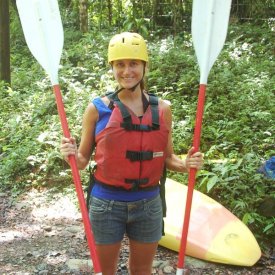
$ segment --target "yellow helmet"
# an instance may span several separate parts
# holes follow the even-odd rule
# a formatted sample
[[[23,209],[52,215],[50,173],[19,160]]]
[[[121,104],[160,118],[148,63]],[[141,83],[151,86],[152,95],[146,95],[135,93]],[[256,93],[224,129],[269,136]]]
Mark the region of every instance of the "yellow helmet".
[[[148,62],[148,56],[147,47],[145,42],[142,36],[136,33],[127,32],[123,32],[112,37],[112,38],[109,43],[108,52],[108,63],[111,63],[113,61],[123,59],[135,59],[142,60],[146,62]]]

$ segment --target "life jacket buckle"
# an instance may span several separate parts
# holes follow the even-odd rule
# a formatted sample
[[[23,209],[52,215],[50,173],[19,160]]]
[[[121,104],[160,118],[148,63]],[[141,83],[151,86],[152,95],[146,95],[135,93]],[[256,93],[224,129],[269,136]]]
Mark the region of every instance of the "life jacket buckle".
[[[140,185],[144,185],[148,183],[149,179],[148,178],[145,178],[141,179],[125,179],[125,183],[132,184],[131,192],[132,191],[136,191],[141,189],[140,186]]]

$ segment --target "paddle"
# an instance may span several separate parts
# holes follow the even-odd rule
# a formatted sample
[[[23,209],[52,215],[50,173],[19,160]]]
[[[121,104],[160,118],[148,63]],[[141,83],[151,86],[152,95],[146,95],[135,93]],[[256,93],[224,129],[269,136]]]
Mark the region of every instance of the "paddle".
[[[193,142],[193,146],[196,152],[199,150],[202,122],[207,81],[209,72],[223,47],[227,32],[229,16],[230,14],[231,0],[194,0],[192,10],[192,39],[200,70],[200,82],[196,118]],[[188,181],[188,187],[185,212],[178,260],[177,275],[183,274],[188,271],[184,267],[184,260],[186,248],[192,200],[196,174],[196,169],[190,169]]]
[[[65,137],[70,138],[70,133],[67,121],[58,80],[58,69],[62,51],[64,37],[62,24],[57,0],[17,0],[17,6],[26,41],[29,48],[33,55],[49,75],[53,88],[55,94],[57,107],[61,122],[63,133]],[[97,257],[94,239],[87,210],[79,173],[76,162],[75,156],[70,156],[69,159],[75,186],[82,215],[86,235],[92,261],[93,261],[94,270],[96,274],[101,274],[99,262]]]

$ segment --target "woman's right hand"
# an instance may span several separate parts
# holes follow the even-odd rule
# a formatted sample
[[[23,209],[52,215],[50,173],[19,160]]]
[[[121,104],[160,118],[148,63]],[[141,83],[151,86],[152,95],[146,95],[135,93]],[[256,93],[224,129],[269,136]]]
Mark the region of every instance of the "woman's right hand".
[[[71,155],[75,155],[77,158],[77,147],[76,143],[75,138],[71,137],[69,138],[63,137],[61,140],[60,151],[64,159],[68,162],[70,154]]]

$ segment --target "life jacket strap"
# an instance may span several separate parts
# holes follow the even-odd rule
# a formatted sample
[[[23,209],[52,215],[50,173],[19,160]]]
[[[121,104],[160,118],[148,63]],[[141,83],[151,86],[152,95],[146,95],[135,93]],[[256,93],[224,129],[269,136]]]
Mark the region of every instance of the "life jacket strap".
[[[148,179],[125,179],[125,183],[132,184],[132,188],[130,189],[126,189],[122,187],[118,187],[107,184],[100,181],[94,177],[95,183],[98,184],[99,184],[111,190],[117,190],[130,191],[128,192],[135,191],[141,191],[139,190],[145,191],[149,191],[157,189],[160,186],[159,183],[156,183],[156,185],[144,187],[142,187],[142,185],[148,183]]]
[[[149,96],[149,104],[151,105],[152,117],[152,130],[159,130],[160,126],[159,121],[159,116],[158,103],[158,99],[156,95],[150,93]]]
[[[131,116],[129,112],[123,103],[119,100],[117,92],[111,93],[106,94],[110,102],[108,107],[109,107],[112,111],[114,107],[114,103],[117,104],[117,105],[120,110],[123,119],[123,123],[121,123],[121,127],[125,129],[127,131],[146,131],[159,130],[160,127],[159,120],[158,99],[156,95],[150,93],[149,96],[149,105],[151,106],[152,118],[152,126],[148,125],[138,124],[134,124],[133,125]]]
[[[118,98],[118,94],[120,91],[119,89],[118,91],[112,92],[108,92],[104,95],[109,99],[109,103],[108,108],[111,110],[115,109],[114,108],[114,104],[115,100],[119,100]]]
[[[153,127],[149,126],[151,125],[137,124],[133,124],[130,122],[123,122],[122,124],[121,122],[121,127],[125,129],[127,131],[139,131],[148,132],[153,130]]]
[[[152,160],[153,158],[153,152],[151,151],[128,151],[130,150],[126,151],[126,158],[131,160],[132,161],[137,161]]]

